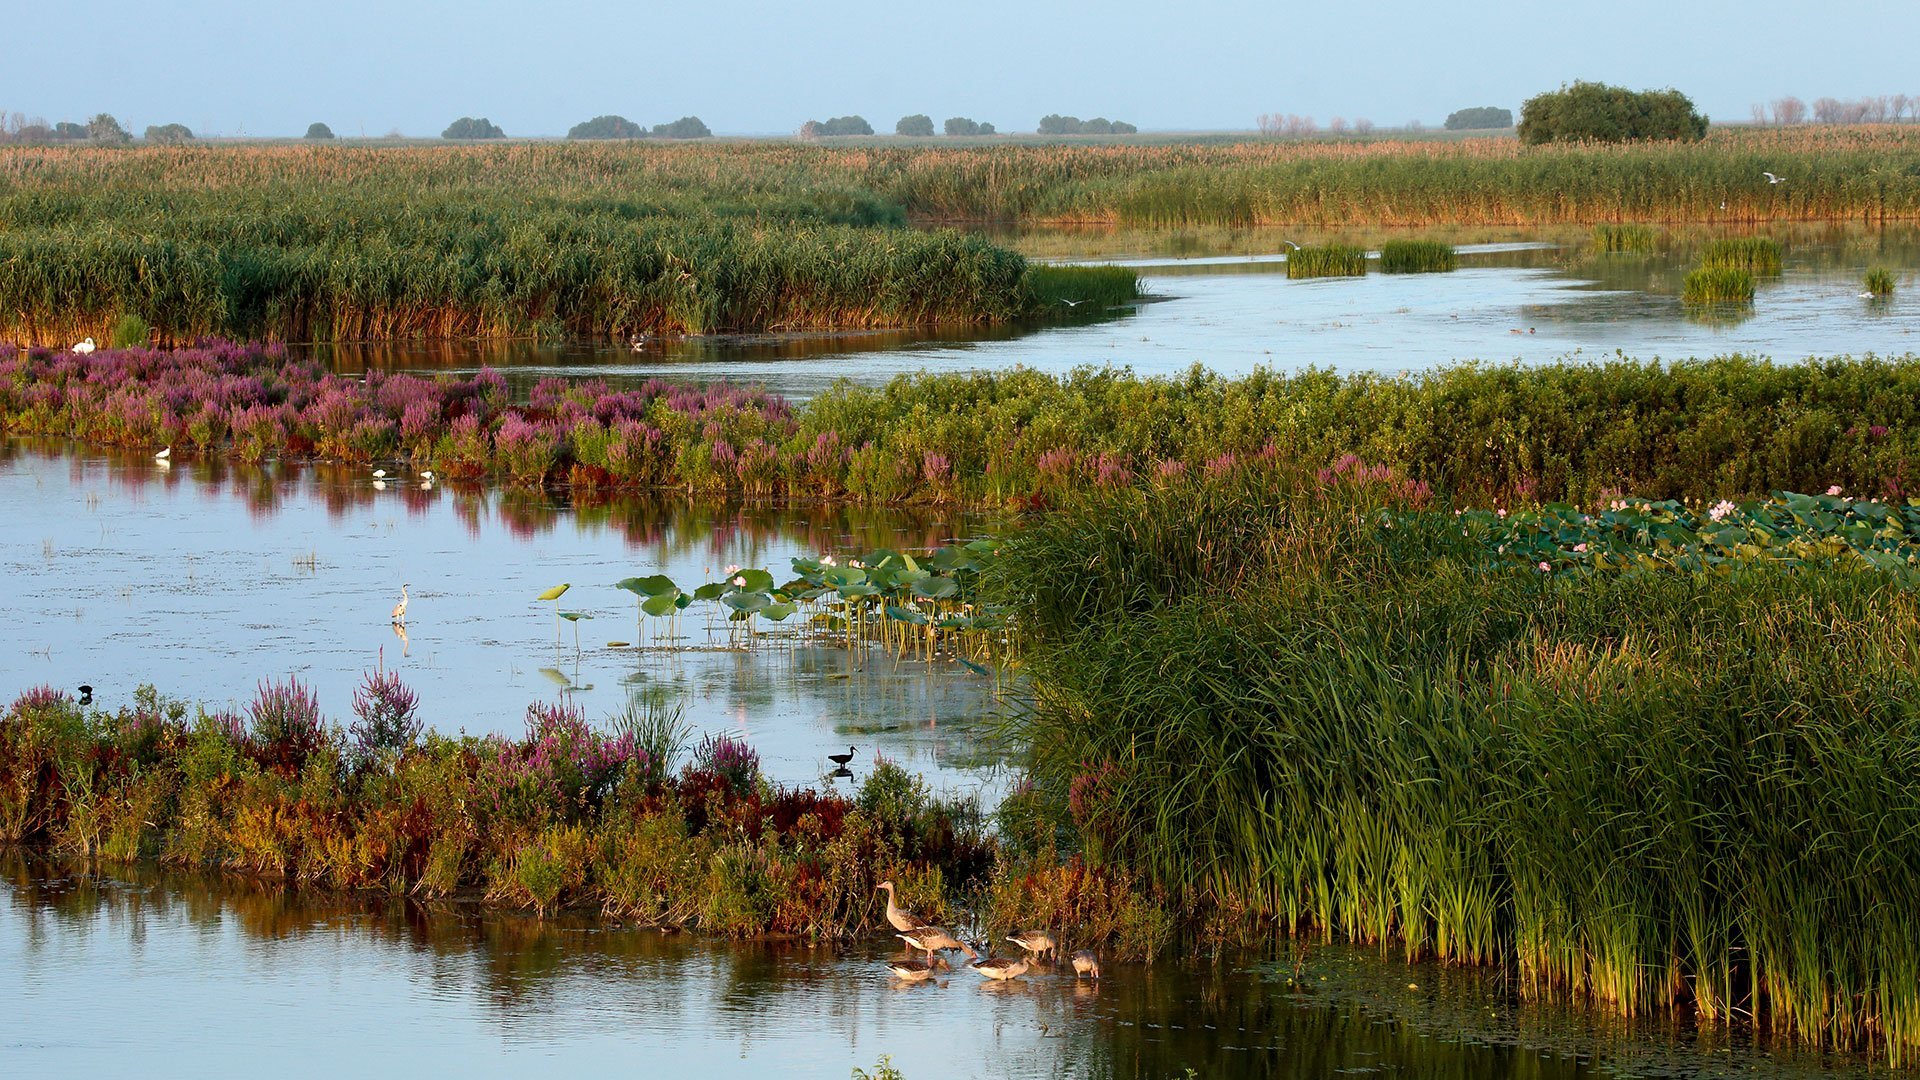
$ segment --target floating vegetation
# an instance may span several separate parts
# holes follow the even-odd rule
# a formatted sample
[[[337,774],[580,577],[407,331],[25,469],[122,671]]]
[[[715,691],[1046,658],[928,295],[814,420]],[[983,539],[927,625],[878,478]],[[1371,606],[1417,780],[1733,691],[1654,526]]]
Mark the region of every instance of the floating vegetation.
[[[1289,279],[1341,276],[1363,276],[1367,269],[1367,254],[1365,248],[1338,244],[1327,244],[1294,248],[1286,257],[1287,272]]]
[[[1384,273],[1416,273],[1453,271],[1458,266],[1458,256],[1453,246],[1441,241],[1417,239],[1398,239],[1385,242],[1380,249],[1380,268]]]
[[[1748,305],[1753,302],[1755,291],[1754,273],[1738,266],[1715,265],[1699,267],[1688,272],[1684,280],[1682,296],[1683,303],[1691,305]]]
[[[1704,269],[1732,268],[1744,270],[1755,276],[1775,276],[1781,272],[1784,250],[1780,242],[1768,237],[1740,237],[1711,239],[1702,251],[1698,265]]]
[[[1139,298],[1139,274],[1131,267],[1102,265],[1094,266],[1033,264],[1028,267],[1025,280],[1032,308],[1037,311],[1097,312],[1126,304]]]
[[[1882,267],[1875,267],[1868,270],[1864,279],[1865,291],[1874,298],[1886,298],[1893,294],[1895,287],[1894,275],[1889,269]]]
[[[1600,224],[1593,227],[1590,244],[1594,252],[1602,254],[1631,254],[1644,255],[1655,254],[1663,248],[1662,235],[1649,226],[1633,224]]]

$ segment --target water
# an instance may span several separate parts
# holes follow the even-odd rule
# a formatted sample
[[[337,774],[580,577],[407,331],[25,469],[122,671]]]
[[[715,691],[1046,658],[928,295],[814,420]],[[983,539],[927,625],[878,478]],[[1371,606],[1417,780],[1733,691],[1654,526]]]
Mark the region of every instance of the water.
[[[1633,1029],[1596,1023],[1583,1012],[1516,1003],[1489,974],[1383,962],[1353,949],[1315,949],[1300,958],[1300,985],[1288,986],[1291,963],[1238,956],[1200,964],[1109,965],[1099,986],[1049,971],[1013,985],[990,984],[963,968],[936,985],[898,986],[883,970],[884,946],[718,941],[582,921],[540,921],[455,904],[428,906],[286,889],[246,879],[145,870],[87,871],[0,851],[0,1060],[8,1076],[252,1077],[597,1075],[844,1077],[888,1054],[907,1077],[1182,1077],[1320,1078],[1345,1075],[1562,1080],[1592,1076],[1809,1076],[1846,1063],[1778,1056],[1669,1025]]]
[[[552,347],[530,343],[332,347],[319,352],[345,370],[476,370],[483,365],[501,366],[522,382],[540,377],[592,375],[617,381],[657,377],[755,382],[800,401],[842,380],[872,384],[915,371],[948,373],[1022,365],[1058,375],[1081,365],[1124,365],[1143,375],[1178,375],[1197,363],[1225,375],[1242,375],[1258,367],[1401,373],[1465,360],[1534,363],[1565,359],[1704,357],[1739,352],[1794,361],[1811,355],[1920,352],[1920,232],[1904,227],[1870,235],[1839,228],[1792,233],[1782,276],[1760,282],[1754,307],[1744,312],[1693,313],[1680,305],[1679,290],[1690,256],[1582,256],[1569,236],[1466,245],[1454,273],[1288,280],[1278,236],[1260,232],[1229,256],[1118,258],[1140,268],[1149,299],[1117,315],[1048,328],[1015,327],[974,334],[881,333],[698,338],[648,343],[644,351],[583,345]],[[1869,264],[1897,268],[1904,284],[1889,301],[1860,300],[1861,278]]]
[[[147,457],[0,445],[0,571],[9,582],[8,618],[0,621],[0,688],[93,685],[101,706],[126,705],[140,682],[185,700],[243,711],[259,679],[293,674],[315,689],[327,714],[349,720],[352,694],[364,674],[384,663],[420,695],[423,716],[436,730],[520,733],[527,704],[567,696],[597,719],[623,706],[636,688],[684,702],[696,732],[728,731],[748,738],[774,780],[814,784],[830,766],[823,757],[859,745],[857,764],[879,751],[926,775],[937,789],[992,795],[991,759],[974,736],[994,706],[991,681],[949,662],[926,663],[824,646],[729,647],[724,630],[710,638],[699,615],[688,616],[675,648],[608,648],[609,641],[638,641],[636,599],[611,583],[661,571],[688,585],[716,579],[728,564],[768,567],[783,577],[794,554],[936,547],[979,526],[971,517],[815,508],[698,508],[630,501],[566,508],[545,494],[399,483],[380,491],[362,470],[195,462],[162,469]],[[562,624],[539,592],[570,581],[563,607],[595,618]],[[388,622],[402,582],[413,586],[405,637]],[[662,621],[648,619],[655,644]]]

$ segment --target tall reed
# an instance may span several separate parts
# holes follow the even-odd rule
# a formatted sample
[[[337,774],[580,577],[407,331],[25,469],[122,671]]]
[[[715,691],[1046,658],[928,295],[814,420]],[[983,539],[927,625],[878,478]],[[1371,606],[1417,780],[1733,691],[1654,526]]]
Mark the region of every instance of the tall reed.
[[[1289,251],[1286,258],[1287,274],[1290,279],[1342,276],[1363,276],[1367,269],[1367,254],[1364,248],[1339,244],[1300,246]]]
[[[1755,276],[1776,276],[1781,270],[1784,251],[1780,242],[1768,236],[1717,238],[1710,241],[1701,252],[1698,266],[1711,269],[1728,268],[1744,270]]]
[[[1755,293],[1754,274],[1746,268],[1730,265],[1704,265],[1688,272],[1683,281],[1683,303],[1704,305],[1719,304],[1743,305],[1752,303]]]
[[[1452,245],[1437,240],[1398,239],[1385,242],[1380,249],[1380,265],[1383,273],[1415,273],[1452,271],[1458,264],[1458,256]]]

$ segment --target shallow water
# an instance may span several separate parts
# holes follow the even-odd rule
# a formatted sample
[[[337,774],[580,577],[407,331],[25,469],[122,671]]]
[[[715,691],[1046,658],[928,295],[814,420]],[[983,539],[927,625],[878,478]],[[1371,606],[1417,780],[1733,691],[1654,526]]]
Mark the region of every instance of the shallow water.
[[[1112,316],[1045,328],[1000,328],[984,334],[887,333],[696,338],[648,343],[643,351],[585,345],[543,346],[530,343],[334,347],[319,351],[342,369],[471,370],[493,364],[521,379],[589,374],[617,381],[659,377],[751,381],[798,400],[814,395],[841,379],[873,384],[915,370],[944,373],[1022,365],[1057,374],[1088,364],[1125,366],[1149,376],[1182,373],[1196,363],[1230,376],[1260,367],[1398,373],[1467,360],[1533,363],[1624,354],[1641,359],[1713,356],[1738,352],[1796,361],[1809,355],[1920,352],[1920,234],[1906,226],[1871,234],[1838,228],[1800,231],[1792,235],[1782,275],[1761,282],[1751,310],[1691,313],[1678,296],[1690,254],[1583,256],[1566,235],[1462,246],[1460,269],[1447,273],[1288,280],[1279,236],[1263,233],[1239,254],[1115,259],[1139,267],[1149,299]],[[1865,301],[1858,294],[1868,265],[1895,267],[1903,283],[1891,300]]]
[[[258,679],[294,674],[315,689],[328,716],[351,720],[352,691],[365,673],[384,663],[420,695],[423,718],[438,731],[520,731],[527,704],[568,696],[596,720],[623,706],[636,688],[684,702],[696,731],[731,731],[750,740],[770,777],[786,783],[814,783],[828,767],[823,755],[860,746],[856,766],[877,750],[927,775],[937,789],[990,792],[990,764],[975,735],[993,705],[991,682],[950,662],[927,663],[819,646],[731,647],[690,614],[674,648],[607,648],[608,641],[638,641],[635,599],[612,582],[661,571],[686,584],[714,580],[729,563],[787,571],[795,554],[935,547],[976,527],[971,519],[842,509],[716,509],[629,501],[574,508],[537,493],[399,483],[380,491],[362,470],[186,463],[163,469],[147,458],[0,444],[0,567],[8,583],[8,617],[0,622],[0,688],[94,685],[100,706],[127,705],[137,684],[151,683],[170,696],[243,710]],[[560,581],[573,583],[563,607],[595,616],[576,624],[560,623],[536,595]],[[413,586],[404,640],[388,623],[401,583]],[[660,620],[649,619],[649,641],[658,644]]]
[[[540,921],[457,905],[424,906],[352,896],[305,894],[251,880],[141,870],[86,871],[0,850],[0,1056],[8,1075],[177,1077],[418,1075],[445,1076],[576,1075],[844,1077],[888,1054],[907,1077],[1182,1077],[1320,1078],[1343,1075],[1560,1080],[1599,1075],[1802,1076],[1844,1063],[1768,1055],[1744,1044],[1671,1027],[1609,1028],[1574,1010],[1515,1003],[1490,974],[1387,962],[1353,949],[1314,949],[1298,957],[1300,984],[1288,986],[1293,964],[1250,957],[1150,967],[1110,963],[1098,986],[1049,970],[1014,985],[989,984],[963,967],[938,984],[899,986],[885,972],[886,945],[726,942],[573,920]]]

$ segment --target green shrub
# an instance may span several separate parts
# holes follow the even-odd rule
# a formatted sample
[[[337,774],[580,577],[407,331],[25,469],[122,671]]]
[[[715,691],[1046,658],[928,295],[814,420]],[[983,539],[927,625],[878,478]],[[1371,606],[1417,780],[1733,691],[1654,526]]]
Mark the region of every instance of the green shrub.
[[[1536,95],[1524,102],[1517,132],[1523,144],[1539,144],[1561,141],[1616,142],[1659,139],[1672,140],[1698,140],[1706,134],[1707,122],[1687,96],[1675,90],[1636,92],[1599,83],[1577,81],[1570,86]]]
[[[901,118],[896,124],[895,134],[900,136],[927,137],[934,135],[934,127],[931,118],[924,114],[914,114]]]
[[[615,115],[602,115],[570,127],[566,137],[570,139],[635,139],[647,137],[648,132],[644,127],[623,117]]]
[[[323,122],[315,122],[310,124],[303,137],[310,140],[330,140],[335,137],[333,132],[329,126]]]
[[[121,317],[116,323],[110,337],[111,346],[115,348],[142,347],[148,344],[151,336],[151,328],[148,323],[137,315],[129,313]]]

